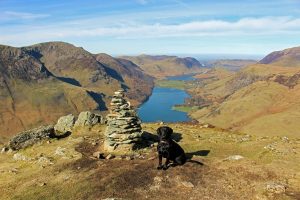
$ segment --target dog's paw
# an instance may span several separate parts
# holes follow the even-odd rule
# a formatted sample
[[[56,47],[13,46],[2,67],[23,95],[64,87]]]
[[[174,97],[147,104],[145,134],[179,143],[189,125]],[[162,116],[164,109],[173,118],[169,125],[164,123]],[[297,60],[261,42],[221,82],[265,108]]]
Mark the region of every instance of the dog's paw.
[[[164,168],[162,167],[164,166],[160,165],[158,167],[157,165],[157,170],[160,170]]]
[[[165,170],[169,169],[168,168],[168,166],[167,165],[163,165],[162,169]]]

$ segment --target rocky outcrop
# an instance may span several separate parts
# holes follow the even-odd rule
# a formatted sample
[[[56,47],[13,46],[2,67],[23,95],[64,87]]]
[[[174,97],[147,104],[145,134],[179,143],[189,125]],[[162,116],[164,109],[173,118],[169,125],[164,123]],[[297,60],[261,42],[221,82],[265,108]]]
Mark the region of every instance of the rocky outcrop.
[[[88,111],[85,111],[80,113],[76,122],[75,123],[74,127],[81,127],[86,126],[90,127],[95,125],[98,124],[103,124],[104,122],[104,120],[102,116],[94,113],[92,113]]]
[[[111,102],[110,114],[107,115],[107,128],[105,133],[106,137],[106,141],[105,142],[104,147],[106,151],[115,151],[124,152],[133,151],[135,144],[141,141],[142,130],[141,126],[141,122],[136,114],[135,110],[131,107],[129,102],[124,99],[124,95],[123,90],[118,90],[114,95]]]
[[[70,115],[60,117],[57,123],[54,127],[56,137],[57,136],[61,136],[72,132],[72,129],[75,123],[75,116],[72,114],[68,114]]]
[[[18,134],[10,140],[8,145],[10,149],[15,150],[17,150],[25,148],[34,144],[42,140],[47,139],[54,136],[54,127],[50,125],[51,126],[44,126],[23,132],[22,132]]]

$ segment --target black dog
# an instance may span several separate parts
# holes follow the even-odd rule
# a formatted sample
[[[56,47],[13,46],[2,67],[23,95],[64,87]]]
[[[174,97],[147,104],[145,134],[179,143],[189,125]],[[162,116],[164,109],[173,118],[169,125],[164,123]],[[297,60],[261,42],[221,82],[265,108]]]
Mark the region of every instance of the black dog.
[[[187,161],[185,153],[183,149],[175,142],[171,139],[171,136],[173,132],[172,128],[165,126],[163,126],[157,129],[157,133],[159,137],[159,142],[157,148],[157,149],[159,156],[159,164],[157,168],[158,169],[162,169],[166,170],[167,169],[170,162],[171,160],[173,163],[173,165],[182,165]],[[162,165],[162,159],[163,157],[167,159],[164,165]]]

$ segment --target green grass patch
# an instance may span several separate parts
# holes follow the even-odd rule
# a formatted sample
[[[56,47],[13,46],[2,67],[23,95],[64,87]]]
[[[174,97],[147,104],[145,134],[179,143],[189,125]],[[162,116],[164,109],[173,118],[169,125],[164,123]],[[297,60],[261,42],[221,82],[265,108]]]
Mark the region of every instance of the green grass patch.
[[[186,85],[185,81],[175,80],[158,80],[160,81],[156,81],[156,85],[160,87],[170,88],[174,88],[178,89],[183,90],[185,89]]]
[[[197,110],[198,108],[198,106],[174,106],[173,105],[172,110],[180,111],[181,112],[189,112],[193,110]]]

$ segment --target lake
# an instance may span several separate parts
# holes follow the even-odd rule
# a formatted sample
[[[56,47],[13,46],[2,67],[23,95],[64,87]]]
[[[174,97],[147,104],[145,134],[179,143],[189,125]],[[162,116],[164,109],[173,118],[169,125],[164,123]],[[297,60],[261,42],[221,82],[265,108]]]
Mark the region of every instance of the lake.
[[[187,114],[188,113],[172,110],[173,105],[184,104],[184,99],[190,96],[183,90],[171,88],[154,87],[152,94],[146,102],[140,106],[138,110],[138,114],[143,122],[155,122],[159,121],[168,122],[175,122],[190,121],[190,119]],[[183,76],[168,77],[168,80],[193,80],[193,75],[181,75]]]

